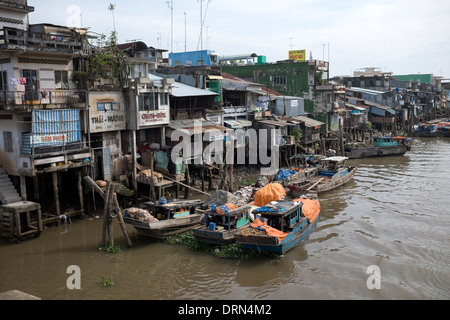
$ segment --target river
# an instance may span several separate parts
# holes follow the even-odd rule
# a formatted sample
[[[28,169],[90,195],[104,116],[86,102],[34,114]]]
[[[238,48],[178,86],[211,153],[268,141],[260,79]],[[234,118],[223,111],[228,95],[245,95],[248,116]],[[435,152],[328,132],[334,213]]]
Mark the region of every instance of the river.
[[[276,300],[325,299],[450,299],[450,139],[414,139],[411,151],[404,156],[355,160],[351,160],[347,163],[358,167],[358,172],[351,183],[321,196],[321,216],[316,228],[307,240],[281,258],[260,257],[248,260],[220,259],[204,251],[192,251],[185,245],[171,245],[156,241],[143,241],[130,226],[134,248],[127,248],[118,225],[114,225],[117,243],[121,245],[122,251],[118,253],[107,253],[96,250],[101,240],[101,219],[73,219],[73,223],[47,229],[37,238],[18,244],[0,240],[0,292],[16,289],[49,300],[81,299],[164,300],[214,300],[218,299],[239,300],[269,299]],[[66,282],[71,273],[67,273],[67,268],[72,265],[79,266],[81,289],[68,290]],[[114,286],[103,288],[100,284],[102,277],[114,278]],[[370,287],[369,282],[378,286]]]

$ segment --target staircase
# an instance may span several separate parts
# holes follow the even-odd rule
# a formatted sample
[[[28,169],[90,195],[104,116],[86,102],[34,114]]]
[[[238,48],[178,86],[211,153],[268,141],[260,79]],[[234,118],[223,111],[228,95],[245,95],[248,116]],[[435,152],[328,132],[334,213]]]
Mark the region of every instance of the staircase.
[[[20,196],[9,178],[7,173],[0,167],[0,204],[4,205],[16,202],[22,201],[21,197]]]

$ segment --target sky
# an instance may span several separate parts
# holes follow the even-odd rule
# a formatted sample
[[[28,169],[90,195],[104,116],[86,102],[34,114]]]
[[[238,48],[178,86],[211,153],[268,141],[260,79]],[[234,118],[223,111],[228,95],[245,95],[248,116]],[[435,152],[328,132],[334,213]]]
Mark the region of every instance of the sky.
[[[109,35],[115,28],[120,43],[137,40],[145,42],[149,46],[176,52],[192,51],[203,49],[213,50],[217,55],[255,54],[266,56],[267,63],[288,59],[290,50],[305,50],[308,59],[311,53],[314,59],[330,61],[330,76],[352,75],[355,69],[374,67],[396,74],[428,73],[450,79],[450,0],[374,0],[260,0],[256,1],[238,0],[82,0],[72,1],[28,0],[28,5],[35,7],[35,11],[29,14],[30,23],[48,23],[67,26],[89,28],[90,32]],[[116,5],[113,11],[108,9],[110,4]],[[201,15],[204,22],[201,30]],[[171,31],[173,20],[173,38]]]

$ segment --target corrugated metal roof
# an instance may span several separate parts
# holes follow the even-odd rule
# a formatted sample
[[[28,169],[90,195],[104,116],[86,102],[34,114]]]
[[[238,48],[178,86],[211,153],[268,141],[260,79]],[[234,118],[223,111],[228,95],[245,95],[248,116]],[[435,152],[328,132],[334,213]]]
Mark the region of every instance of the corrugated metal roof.
[[[283,127],[290,126],[294,126],[294,124],[280,121],[272,120],[260,120],[259,123],[262,123],[277,126]]]
[[[172,96],[176,97],[180,97],[201,96],[214,96],[218,95],[217,93],[207,90],[198,88],[183,84],[179,82],[175,82],[172,86]]]
[[[315,127],[325,125],[325,123],[319,121],[303,116],[299,116],[294,118],[294,119],[299,120],[305,123],[305,126],[310,127]]]
[[[194,134],[203,133],[209,130],[212,130],[227,131],[231,129],[209,121],[202,121],[200,126],[196,122],[186,123],[171,123],[169,126],[170,129],[177,130],[181,130],[191,135]]]

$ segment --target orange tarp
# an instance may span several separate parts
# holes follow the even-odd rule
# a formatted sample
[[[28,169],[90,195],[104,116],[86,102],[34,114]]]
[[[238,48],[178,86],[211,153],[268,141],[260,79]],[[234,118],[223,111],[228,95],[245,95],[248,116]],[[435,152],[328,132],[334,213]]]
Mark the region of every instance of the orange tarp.
[[[255,219],[253,223],[251,225],[253,228],[258,229],[265,231],[267,235],[276,237],[278,239],[278,243],[280,243],[286,238],[288,234],[284,232],[278,230],[269,226],[265,223],[258,219]]]
[[[257,206],[261,207],[266,205],[272,201],[277,201],[281,200],[286,196],[286,192],[284,188],[281,184],[277,183],[271,183],[260,189],[256,192],[254,198],[254,202],[255,206]]]
[[[320,212],[320,205],[319,201],[310,199],[305,199],[299,198],[301,199],[296,199],[292,201],[300,201],[303,203],[302,207],[302,211],[303,215],[309,219],[310,223],[313,223],[319,214]]]
[[[229,209],[229,211],[233,210],[239,207],[233,204],[226,203],[225,206],[227,206]],[[222,214],[226,214],[224,213],[222,213],[221,210],[221,206],[217,206],[219,207],[216,207],[216,213]]]

